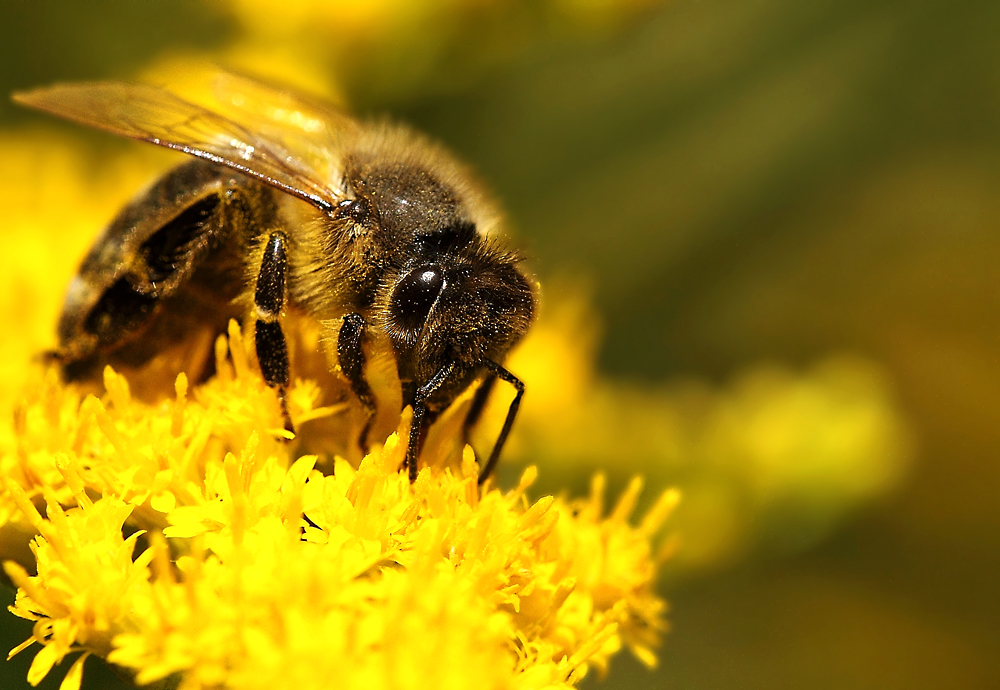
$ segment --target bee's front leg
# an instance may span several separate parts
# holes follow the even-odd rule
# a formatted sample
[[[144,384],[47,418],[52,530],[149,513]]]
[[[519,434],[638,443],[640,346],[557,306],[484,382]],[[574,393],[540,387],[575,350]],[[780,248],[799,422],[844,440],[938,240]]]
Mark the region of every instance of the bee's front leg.
[[[478,479],[478,483],[482,485],[490,475],[495,467],[511,430],[519,409],[520,403],[525,391],[524,383],[501,365],[491,360],[487,359],[482,362],[491,372],[493,378],[498,377],[513,386],[516,392],[515,396],[509,406],[503,426],[487,462]]]
[[[268,237],[257,278],[254,299],[256,321],[255,326],[255,341],[256,351],[262,374],[269,386],[276,388],[283,413],[285,429],[294,434],[294,427],[287,407],[286,392],[289,382],[289,362],[287,345],[280,322],[286,299],[287,239],[284,233],[274,232]]]
[[[343,374],[348,380],[366,415],[365,422],[359,435],[358,443],[363,453],[368,451],[367,437],[374,420],[376,409],[375,398],[364,374],[365,357],[362,348],[362,342],[366,326],[365,318],[359,313],[352,313],[345,316],[338,334],[337,347],[339,365]]]
[[[440,388],[455,369],[455,363],[449,363],[440,369],[429,382],[418,388],[415,395],[413,406],[413,411],[408,441],[407,452],[404,462],[411,484],[417,480],[417,461],[423,436],[427,410],[427,400]]]

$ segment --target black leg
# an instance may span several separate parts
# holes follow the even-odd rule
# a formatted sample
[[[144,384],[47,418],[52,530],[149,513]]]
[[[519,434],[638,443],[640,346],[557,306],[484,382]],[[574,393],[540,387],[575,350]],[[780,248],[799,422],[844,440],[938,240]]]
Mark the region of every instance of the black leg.
[[[285,304],[286,271],[287,267],[286,236],[276,231],[269,236],[261,262],[256,285],[254,300],[256,314],[255,335],[256,352],[263,376],[268,385],[276,388],[281,406],[286,429],[294,434],[294,427],[287,407],[286,390],[289,383],[289,361],[286,341],[279,321]]]
[[[470,440],[471,430],[478,422],[484,410],[489,397],[494,387],[497,380],[496,374],[491,373],[482,383],[477,390],[463,424],[463,444],[468,445]]]
[[[408,470],[410,482],[415,482],[417,475],[417,459],[421,440],[423,435],[425,418],[427,412],[426,401],[444,382],[454,369],[454,364],[448,364],[436,373],[429,382],[417,389],[415,397],[406,457],[404,463]]]
[[[367,437],[373,422],[376,410],[375,398],[364,375],[365,358],[362,348],[362,340],[366,324],[363,316],[356,313],[345,315],[338,336],[337,349],[340,368],[349,381],[352,389],[360,402],[366,414],[366,419],[358,440],[359,445],[364,453],[368,448]]]
[[[480,474],[478,481],[480,485],[485,482],[492,472],[498,460],[513,424],[517,414],[519,406],[525,390],[524,384],[515,376],[498,364],[490,360],[485,360],[484,364],[498,377],[511,384],[518,391],[510,405],[504,424],[485,467]]]

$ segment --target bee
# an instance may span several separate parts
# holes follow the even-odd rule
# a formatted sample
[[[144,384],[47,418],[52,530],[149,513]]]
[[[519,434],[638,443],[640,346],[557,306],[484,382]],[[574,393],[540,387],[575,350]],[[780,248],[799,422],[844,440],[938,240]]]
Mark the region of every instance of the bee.
[[[59,344],[55,356],[68,380],[87,379],[104,364],[143,365],[167,347],[205,328],[221,333],[231,317],[253,325],[255,349],[263,378],[278,394],[287,430],[295,431],[285,398],[290,379],[289,351],[282,325],[290,308],[329,324],[337,362],[366,416],[358,443],[365,449],[377,404],[365,372],[364,342],[387,342],[397,367],[404,401],[413,411],[404,466],[412,483],[416,479],[418,453],[429,424],[467,388],[480,382],[465,425],[474,424],[495,381],[510,383],[516,392],[490,456],[480,470],[480,484],[491,474],[513,424],[525,387],[503,364],[506,355],[528,330],[536,310],[536,286],[500,237],[500,214],[462,166],[442,148],[400,125],[360,122],[337,110],[246,78],[221,73],[210,108],[194,104],[156,86],[115,82],[64,84],[14,94],[19,103],[110,132],[184,152],[192,158],[169,171],[119,211],[90,250],[68,289],[58,327]]]

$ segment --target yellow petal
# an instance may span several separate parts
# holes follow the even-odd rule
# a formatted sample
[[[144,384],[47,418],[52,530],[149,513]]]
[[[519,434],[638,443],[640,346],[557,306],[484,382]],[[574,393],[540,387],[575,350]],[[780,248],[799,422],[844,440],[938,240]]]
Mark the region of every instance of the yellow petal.
[[[79,690],[81,685],[83,669],[85,661],[91,655],[88,653],[84,653],[73,663],[60,685],[59,690]]]
[[[60,651],[53,643],[45,646],[38,652],[33,660],[28,672],[27,677],[28,682],[33,686],[37,686],[45,677],[56,663],[59,661],[61,656]]]

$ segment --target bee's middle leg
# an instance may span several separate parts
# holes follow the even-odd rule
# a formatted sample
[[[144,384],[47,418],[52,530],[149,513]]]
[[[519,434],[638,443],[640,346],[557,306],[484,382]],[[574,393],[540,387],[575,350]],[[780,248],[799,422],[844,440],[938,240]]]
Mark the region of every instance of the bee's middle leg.
[[[287,344],[280,323],[280,318],[286,301],[287,238],[283,232],[273,232],[268,238],[258,274],[254,296],[255,316],[255,347],[262,374],[269,386],[276,388],[281,406],[285,429],[294,434],[294,427],[287,406],[286,393],[289,382],[289,362]]]

